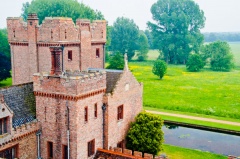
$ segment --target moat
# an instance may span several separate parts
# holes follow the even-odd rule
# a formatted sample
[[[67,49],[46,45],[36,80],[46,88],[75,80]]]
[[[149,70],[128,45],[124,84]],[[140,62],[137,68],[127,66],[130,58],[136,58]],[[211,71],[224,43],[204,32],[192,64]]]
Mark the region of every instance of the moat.
[[[207,151],[213,153],[225,155],[229,155],[240,156],[240,136],[216,132],[197,129],[184,127],[181,126],[165,125],[161,128],[164,132],[164,138],[165,142],[163,143],[168,144],[187,148],[196,149],[203,151]]]

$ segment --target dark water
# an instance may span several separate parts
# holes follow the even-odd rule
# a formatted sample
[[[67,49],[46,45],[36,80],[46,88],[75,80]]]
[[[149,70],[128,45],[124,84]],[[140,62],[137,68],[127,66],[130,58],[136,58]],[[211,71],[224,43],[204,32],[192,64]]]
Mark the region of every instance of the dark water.
[[[182,147],[194,149],[198,149],[204,151],[206,151],[218,154],[240,156],[240,136],[226,134],[197,129],[191,128],[182,127],[180,126],[170,127],[165,125],[162,129],[164,132],[164,138],[165,142],[164,143]]]

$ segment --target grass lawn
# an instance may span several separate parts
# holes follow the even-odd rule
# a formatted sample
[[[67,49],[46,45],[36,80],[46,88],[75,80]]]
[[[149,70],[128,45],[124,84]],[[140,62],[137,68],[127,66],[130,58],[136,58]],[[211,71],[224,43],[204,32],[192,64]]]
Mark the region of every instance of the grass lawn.
[[[7,78],[7,79],[0,82],[0,87],[2,87],[11,86],[12,84],[12,78]]]
[[[166,155],[171,159],[226,159],[227,157],[225,156],[214,154],[207,152],[203,152],[199,150],[195,150],[173,146],[165,144],[163,146],[164,151],[162,153],[168,154]]]
[[[149,107],[171,110],[203,114],[224,117],[235,118],[240,119],[240,96],[239,92],[240,88],[240,70],[235,70],[231,72],[215,72],[206,69],[201,72],[196,73],[192,72],[187,72],[185,66],[181,65],[168,65],[167,73],[161,81],[157,76],[152,74],[152,68],[153,62],[149,61],[150,62],[130,62],[129,64],[130,68],[137,79],[139,81],[144,83],[143,104],[144,106]]]

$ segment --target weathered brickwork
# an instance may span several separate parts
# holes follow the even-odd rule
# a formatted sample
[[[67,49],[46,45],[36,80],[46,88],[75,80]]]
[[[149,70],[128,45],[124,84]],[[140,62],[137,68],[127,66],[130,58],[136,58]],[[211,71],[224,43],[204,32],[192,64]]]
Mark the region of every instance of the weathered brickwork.
[[[89,68],[104,68],[104,45],[106,42],[106,21],[102,20],[96,20],[91,23],[87,20],[78,19],[75,25],[71,18],[46,18],[40,26],[38,23],[38,17],[34,14],[29,14],[27,22],[25,22],[20,18],[7,18],[8,38],[11,48],[13,84],[18,84],[30,82],[32,81],[32,74],[39,72],[48,72],[51,66],[51,54],[49,48],[51,46],[63,46],[63,52],[64,70],[79,70],[83,71]],[[68,55],[69,50],[72,52],[72,60],[69,60]]]
[[[112,93],[106,94],[104,99],[107,104],[106,126],[106,130],[105,134],[107,142],[107,144],[104,148],[108,149],[111,145],[111,147],[116,147],[118,142],[119,142],[125,139],[127,131],[129,128],[130,122],[134,121],[135,116],[142,111],[142,97],[143,85],[136,80],[130,71],[125,70],[121,75],[116,83],[115,87],[113,89]],[[123,105],[123,119],[118,120],[117,118],[118,106],[121,106],[119,105]]]

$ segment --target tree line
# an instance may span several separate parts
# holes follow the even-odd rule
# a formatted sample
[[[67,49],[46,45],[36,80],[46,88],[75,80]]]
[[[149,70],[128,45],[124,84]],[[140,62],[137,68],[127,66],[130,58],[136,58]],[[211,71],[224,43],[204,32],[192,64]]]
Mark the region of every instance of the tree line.
[[[204,37],[204,41],[207,42],[212,42],[220,40],[220,41],[235,42],[240,41],[240,32],[210,32],[208,33],[203,33]]]

